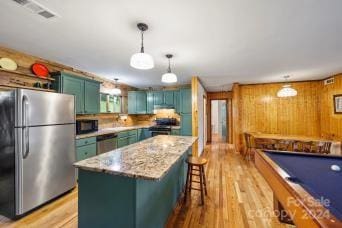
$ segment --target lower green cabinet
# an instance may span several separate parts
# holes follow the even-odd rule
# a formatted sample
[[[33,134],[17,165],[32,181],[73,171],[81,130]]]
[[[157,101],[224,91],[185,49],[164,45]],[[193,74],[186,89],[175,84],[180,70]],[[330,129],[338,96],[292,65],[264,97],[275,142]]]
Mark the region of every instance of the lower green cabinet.
[[[96,137],[90,137],[88,138],[80,139],[76,140],[76,160],[78,161],[86,159],[91,157],[96,156],[97,152],[96,139]]]
[[[127,131],[119,132],[118,135],[117,147],[120,148],[134,143],[137,142],[138,138],[138,131],[136,130],[131,130]]]
[[[172,129],[171,131],[171,135],[180,135],[181,129]]]
[[[128,141],[129,145],[137,142],[137,135],[132,135],[134,136],[130,136],[128,137]]]
[[[150,132],[148,128],[140,128],[142,129],[138,129],[138,141],[141,141],[148,138],[152,137],[152,135],[151,130]]]
[[[124,138],[119,138],[117,141],[117,147],[119,148],[129,145],[128,137],[122,137]]]
[[[181,114],[181,135],[186,136],[192,136],[192,115],[190,114]]]

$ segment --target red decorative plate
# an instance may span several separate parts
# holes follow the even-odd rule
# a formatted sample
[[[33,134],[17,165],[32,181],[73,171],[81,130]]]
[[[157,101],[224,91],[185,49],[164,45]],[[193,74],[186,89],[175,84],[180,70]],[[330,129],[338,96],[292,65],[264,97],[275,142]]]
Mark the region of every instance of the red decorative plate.
[[[38,77],[45,78],[49,75],[49,71],[47,67],[45,65],[38,63],[34,63],[36,64],[33,64],[31,68],[34,74],[38,76]]]

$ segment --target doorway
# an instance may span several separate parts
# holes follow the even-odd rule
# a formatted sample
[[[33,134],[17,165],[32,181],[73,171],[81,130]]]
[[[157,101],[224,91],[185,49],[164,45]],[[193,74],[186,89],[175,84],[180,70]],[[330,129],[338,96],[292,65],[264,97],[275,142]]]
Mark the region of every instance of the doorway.
[[[227,123],[227,101],[225,100],[211,100],[211,141],[214,142],[227,142],[228,136],[229,138],[228,133],[227,128],[228,130]]]

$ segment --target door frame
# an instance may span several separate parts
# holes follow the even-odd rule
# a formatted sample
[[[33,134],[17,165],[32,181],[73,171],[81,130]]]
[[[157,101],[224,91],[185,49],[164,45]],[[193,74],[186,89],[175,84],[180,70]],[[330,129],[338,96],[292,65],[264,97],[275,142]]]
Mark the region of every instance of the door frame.
[[[211,143],[212,132],[211,125],[211,104],[212,100],[225,100],[227,108],[226,109],[226,118],[228,137],[226,137],[226,142],[229,143],[233,143],[232,132],[233,134],[232,127],[232,101],[231,92],[211,92],[207,94],[207,143]]]

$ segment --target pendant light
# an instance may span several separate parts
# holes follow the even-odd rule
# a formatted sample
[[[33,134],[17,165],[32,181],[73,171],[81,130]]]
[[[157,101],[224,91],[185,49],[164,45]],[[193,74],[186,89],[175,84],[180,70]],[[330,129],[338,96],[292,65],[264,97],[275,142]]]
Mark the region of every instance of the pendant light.
[[[111,92],[112,95],[121,95],[121,90],[122,89],[118,88],[118,78],[113,79],[115,80],[115,88],[112,89]]]
[[[173,83],[177,82],[177,76],[173,73],[171,72],[170,61],[170,59],[174,56],[171,54],[167,54],[166,56],[168,59],[168,66],[167,73],[163,74],[162,77],[161,81],[165,83]]]
[[[130,65],[134,68],[143,70],[152,69],[154,66],[154,62],[152,56],[144,52],[144,42],[143,44],[144,38],[144,33],[147,29],[148,31],[148,25],[143,23],[138,23],[137,26],[138,28],[141,32],[141,48],[140,52],[133,55],[132,56],[130,60]]]
[[[297,95],[297,90],[293,89],[290,84],[286,84],[282,86],[282,90],[281,88],[277,93],[277,96],[281,98],[292,97]],[[287,81],[290,76],[284,76],[285,82],[287,82]]]

